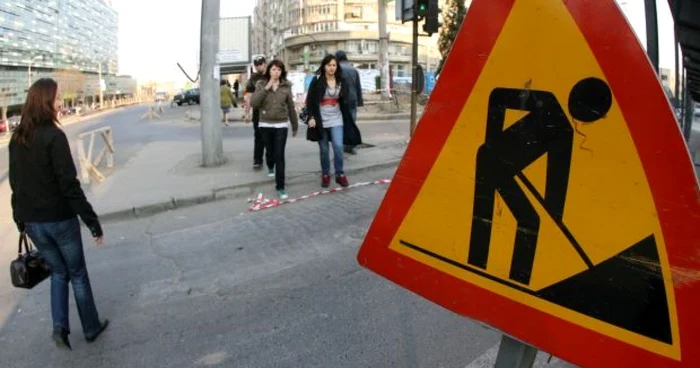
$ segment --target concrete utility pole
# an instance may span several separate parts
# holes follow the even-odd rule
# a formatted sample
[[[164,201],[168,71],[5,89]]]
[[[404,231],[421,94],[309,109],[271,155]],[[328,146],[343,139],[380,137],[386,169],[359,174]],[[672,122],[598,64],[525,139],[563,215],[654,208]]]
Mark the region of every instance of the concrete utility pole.
[[[202,151],[203,167],[211,167],[221,165],[224,161],[222,139],[221,119],[220,115],[219,70],[217,58],[219,43],[219,28],[220,0],[202,0],[200,55],[200,96]]]
[[[381,70],[380,77],[380,86],[382,99],[389,99],[391,96],[389,79],[390,75],[389,70],[388,47],[387,19],[386,4],[386,0],[378,0],[379,46],[379,62]]]

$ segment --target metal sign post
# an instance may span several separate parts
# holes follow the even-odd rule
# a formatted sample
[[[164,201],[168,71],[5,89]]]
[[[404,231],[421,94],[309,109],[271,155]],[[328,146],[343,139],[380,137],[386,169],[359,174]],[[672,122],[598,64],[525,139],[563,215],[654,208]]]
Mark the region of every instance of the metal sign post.
[[[418,39],[419,35],[418,30],[418,21],[417,2],[413,2],[413,12],[414,16],[412,21],[413,23],[413,31],[412,54],[412,81],[411,104],[410,136],[412,137],[416,127],[417,115],[417,100],[418,94],[417,90],[418,84]]]
[[[533,367],[538,351],[539,350],[518,340],[514,339],[507,335],[503,335],[501,341],[497,357],[494,368],[529,368]]]
[[[656,5],[656,0],[645,0],[646,27],[647,47],[647,53],[657,75],[659,74],[659,47],[658,24],[658,19]]]

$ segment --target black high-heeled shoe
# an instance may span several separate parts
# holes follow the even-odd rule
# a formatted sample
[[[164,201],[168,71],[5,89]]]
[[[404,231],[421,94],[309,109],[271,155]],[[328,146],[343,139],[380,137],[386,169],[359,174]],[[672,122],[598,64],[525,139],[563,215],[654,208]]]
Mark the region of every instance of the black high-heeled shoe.
[[[107,319],[103,321],[100,328],[97,333],[94,334],[96,335],[90,336],[91,337],[86,336],[86,340],[88,343],[92,343],[93,342],[105,331],[109,324],[109,320]]]
[[[70,342],[68,338],[69,333],[61,328],[59,327],[55,327],[52,336],[52,338],[58,348],[72,350]]]

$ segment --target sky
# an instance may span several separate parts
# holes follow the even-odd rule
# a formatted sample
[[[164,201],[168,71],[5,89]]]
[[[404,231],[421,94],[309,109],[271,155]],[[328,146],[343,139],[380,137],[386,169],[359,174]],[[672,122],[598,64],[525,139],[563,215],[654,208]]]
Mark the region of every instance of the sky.
[[[667,0],[657,0],[657,12],[659,32],[659,52],[660,50],[659,62],[660,68],[675,70],[674,36],[673,27],[673,20]],[[646,49],[646,26],[644,0],[617,0],[631,25],[644,48]]]
[[[188,80],[177,66],[178,61],[194,79],[198,60],[201,7],[201,0],[113,0],[113,6],[119,14],[119,73],[133,76],[141,82],[152,80],[159,81],[175,81],[178,88]],[[674,70],[675,56],[673,52],[673,24],[667,0],[658,0],[660,51],[660,67]],[[646,46],[644,0],[617,0],[639,38],[642,45]],[[245,16],[252,15],[255,0],[221,0],[221,17]]]
[[[198,57],[201,11],[201,0],[113,0],[112,4],[119,15],[119,33],[118,37],[119,73],[133,76],[140,81],[175,81],[181,85],[187,80],[177,65],[178,61],[192,78],[196,77]],[[252,15],[255,1],[251,0],[220,0],[221,6],[220,17],[246,16]]]

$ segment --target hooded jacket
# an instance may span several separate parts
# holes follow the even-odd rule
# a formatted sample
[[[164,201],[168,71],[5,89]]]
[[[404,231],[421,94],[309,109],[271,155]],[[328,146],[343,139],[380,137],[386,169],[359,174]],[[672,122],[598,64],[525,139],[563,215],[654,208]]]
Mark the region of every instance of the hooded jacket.
[[[336,56],[339,62],[339,65],[342,71],[342,82],[349,87],[348,88],[347,100],[349,107],[363,106],[364,104],[362,93],[362,86],[358,71],[350,64],[344,51],[341,50],[336,52]]]
[[[251,106],[260,110],[260,121],[268,123],[280,123],[290,121],[291,123],[293,132],[297,132],[298,128],[298,120],[293,99],[291,82],[285,80],[281,80],[277,90],[270,89],[266,91],[265,87],[268,82],[264,79],[257,82],[254,93],[251,99]]]

